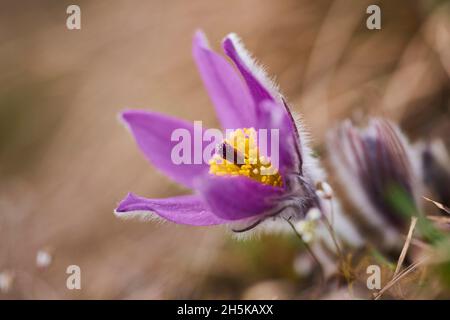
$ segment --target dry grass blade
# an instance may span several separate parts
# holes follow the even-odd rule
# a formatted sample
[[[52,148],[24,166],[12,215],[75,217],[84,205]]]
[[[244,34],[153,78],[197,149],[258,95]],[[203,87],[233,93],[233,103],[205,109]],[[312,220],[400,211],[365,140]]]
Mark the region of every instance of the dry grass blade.
[[[414,270],[426,261],[428,257],[426,257],[411,265],[392,279],[392,280],[387,283],[386,286],[381,289],[377,294],[374,299],[375,300],[376,300],[380,299],[383,294],[404,277]]]
[[[413,271],[419,266],[427,260],[427,258],[423,258],[423,259],[411,265],[402,272],[400,273],[385,285],[377,294],[374,299],[375,300],[376,300],[380,299],[383,294],[399,281]]]
[[[400,255],[397,264],[393,277],[397,275],[400,270],[402,266],[408,250],[410,245],[414,230],[415,227],[417,222],[417,217],[412,217],[410,227],[408,232],[407,237]]]
[[[450,223],[450,217],[436,216],[427,216],[428,219],[435,222],[439,223],[444,224]]]
[[[426,200],[434,204],[435,206],[449,214],[450,214],[450,208],[449,208],[438,202],[433,200],[426,197],[422,197]]]

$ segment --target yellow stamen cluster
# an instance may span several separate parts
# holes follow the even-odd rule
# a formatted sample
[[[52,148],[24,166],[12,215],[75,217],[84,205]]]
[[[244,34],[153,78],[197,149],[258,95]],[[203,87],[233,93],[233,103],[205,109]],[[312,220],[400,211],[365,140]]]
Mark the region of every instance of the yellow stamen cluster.
[[[257,134],[254,128],[235,129],[223,142],[234,148],[235,154],[241,155],[242,161],[240,162],[233,158],[229,158],[228,154],[225,160],[221,154],[215,154],[209,163],[210,167],[209,173],[220,176],[228,175],[235,176],[246,176],[267,185],[278,186],[282,186],[283,182],[278,170],[272,166],[270,159],[264,156],[259,155],[259,152],[257,144]]]

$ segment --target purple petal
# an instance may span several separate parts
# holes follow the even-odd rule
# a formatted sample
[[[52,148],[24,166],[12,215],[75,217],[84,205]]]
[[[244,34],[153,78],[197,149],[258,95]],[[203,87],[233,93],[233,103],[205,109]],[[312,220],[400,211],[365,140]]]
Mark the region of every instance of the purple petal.
[[[193,55],[196,62],[205,86],[215,107],[219,119],[224,129],[232,129],[248,127],[254,127],[256,122],[254,104],[245,85],[233,67],[222,57],[209,48],[207,42],[205,35],[199,30],[195,35],[193,43]]]
[[[172,150],[180,141],[171,141],[172,132],[177,129],[184,129],[188,131],[191,137],[194,137],[194,126],[187,122],[177,119],[156,113],[136,110],[122,112],[122,118],[129,128],[142,152],[151,163],[164,173],[179,183],[191,188],[193,185],[193,180],[198,176],[208,171],[209,166],[203,161],[196,161],[200,164],[194,164],[194,142],[191,140],[191,162],[187,163],[175,164],[171,156]]]
[[[277,129],[279,132],[279,169],[282,174],[294,171],[296,172],[301,171],[301,160],[300,149],[297,130],[290,115],[284,107],[280,107],[278,103],[269,101],[265,101],[260,106],[259,125],[258,129],[267,129],[269,133],[271,129]],[[268,147],[269,156],[273,159],[273,153],[275,151]],[[268,139],[268,146],[270,146],[270,136]]]
[[[233,61],[241,73],[249,88],[256,105],[258,105],[263,101],[267,100],[276,101],[280,101],[280,95],[277,89],[269,79],[262,68],[258,66],[244,47],[236,34],[230,34],[223,40],[223,48],[225,52]]]
[[[279,202],[279,198],[284,192],[283,188],[268,186],[246,177],[238,176],[229,176],[221,177],[209,175],[203,179],[197,187],[211,211],[217,216],[226,220],[241,220],[260,215],[263,217],[267,215],[273,214]]]
[[[123,218],[132,217],[140,217],[146,219],[152,219],[155,215],[175,223],[189,225],[201,226],[223,224],[228,222],[219,218],[206,209],[204,203],[195,195],[181,196],[163,199],[149,199],[137,196],[129,192],[126,198],[121,201],[118,207],[115,211],[116,215]]]
[[[280,129],[280,136],[283,140],[283,146],[280,145],[280,155],[281,159],[280,164],[286,168],[298,165],[301,171],[302,158],[300,152],[300,137],[289,109],[275,85],[270,80],[263,69],[259,67],[245,48],[238,37],[234,34],[230,34],[224,39],[223,44],[224,51],[233,61],[241,73],[251,93],[257,109],[258,129],[267,129],[276,128]]]

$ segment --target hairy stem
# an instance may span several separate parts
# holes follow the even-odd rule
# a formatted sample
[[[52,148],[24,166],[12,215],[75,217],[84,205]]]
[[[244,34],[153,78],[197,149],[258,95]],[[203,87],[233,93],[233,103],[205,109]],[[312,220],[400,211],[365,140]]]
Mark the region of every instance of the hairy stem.
[[[325,282],[324,270],[322,265],[317,257],[309,245],[304,241],[302,237],[298,232],[293,224],[290,220],[285,218],[285,219],[290,226],[297,237],[302,243],[303,245],[306,249],[317,265],[318,265],[320,273],[321,283],[324,284]]]

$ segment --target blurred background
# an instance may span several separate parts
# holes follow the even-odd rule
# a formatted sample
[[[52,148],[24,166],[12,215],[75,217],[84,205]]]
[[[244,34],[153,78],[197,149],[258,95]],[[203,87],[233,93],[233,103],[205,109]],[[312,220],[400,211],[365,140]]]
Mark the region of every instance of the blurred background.
[[[220,50],[220,41],[229,31],[239,34],[249,49],[276,79],[294,110],[302,114],[313,139],[315,149],[326,157],[323,147],[324,136],[329,128],[345,117],[359,118],[366,114],[383,115],[397,121],[412,139],[438,137],[450,144],[449,100],[450,96],[450,9],[448,1],[417,0],[381,1],[322,0],[170,1],[12,1],[2,0],[0,15],[0,232],[0,299],[69,299],[258,298],[310,298],[309,293],[298,289],[314,285],[308,277],[302,276],[297,261],[299,246],[295,239],[287,236],[265,236],[257,241],[237,242],[221,227],[203,228],[119,220],[112,214],[115,206],[130,191],[149,197],[166,197],[189,192],[159,173],[146,162],[128,133],[117,120],[117,113],[124,108],[139,108],[161,112],[190,120],[203,120],[208,127],[219,124],[191,57],[191,39],[196,28],[203,28],[215,49]],[[66,267],[74,264],[81,267],[82,290],[67,290],[66,285]],[[366,9],[369,4],[379,4],[382,14],[382,30],[368,30]],[[68,30],[66,9],[72,3],[81,7],[81,30]]]

